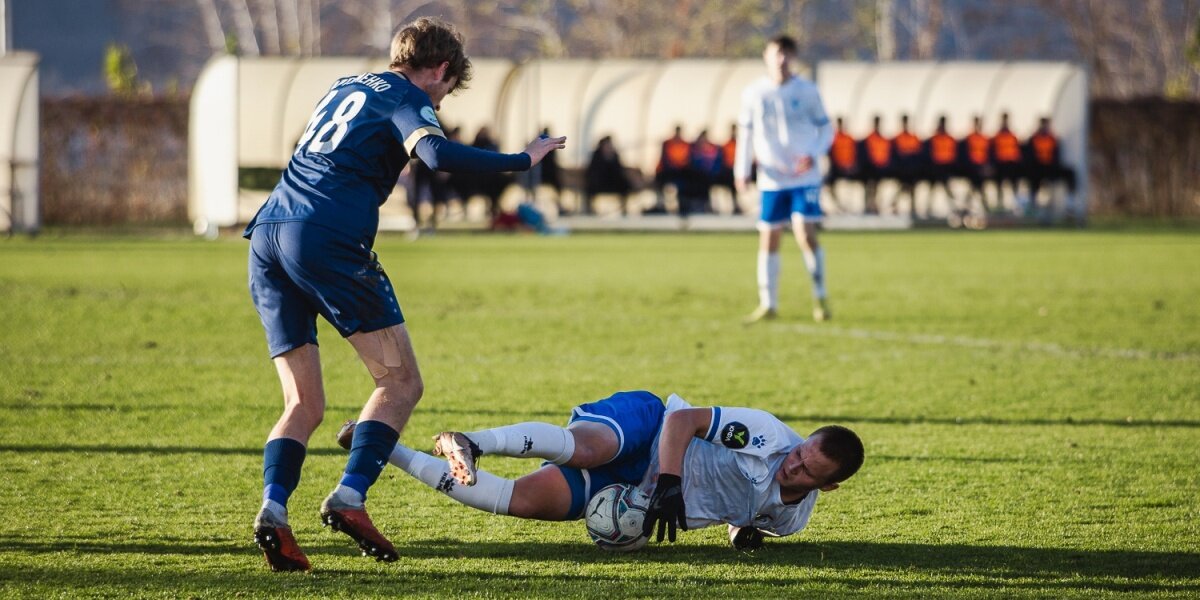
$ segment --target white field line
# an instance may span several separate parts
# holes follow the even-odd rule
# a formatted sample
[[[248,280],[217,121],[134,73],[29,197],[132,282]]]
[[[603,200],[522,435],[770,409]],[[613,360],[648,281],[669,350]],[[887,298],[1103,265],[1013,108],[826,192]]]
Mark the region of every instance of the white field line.
[[[837,338],[895,342],[919,345],[946,346],[981,349],[991,349],[1034,352],[1056,356],[1075,358],[1090,358],[1095,357],[1134,360],[1148,360],[1200,362],[1200,353],[1157,351],[1123,348],[1074,348],[1054,343],[1032,341],[1028,342],[998,340],[965,336],[895,332],[823,325],[781,325],[774,325],[778,329],[809,335]]]

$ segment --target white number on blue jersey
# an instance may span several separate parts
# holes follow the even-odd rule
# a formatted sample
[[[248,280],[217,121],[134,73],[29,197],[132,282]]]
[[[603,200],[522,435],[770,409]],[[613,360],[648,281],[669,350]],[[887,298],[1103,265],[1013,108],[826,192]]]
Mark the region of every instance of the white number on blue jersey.
[[[361,110],[365,104],[366,94],[361,91],[356,91],[348,95],[333,112],[332,117],[326,122],[328,112],[324,110],[337,94],[336,90],[330,92],[316,107],[303,135],[297,144],[296,153],[308,144],[308,151],[316,153],[327,153],[333,151],[345,136],[349,128],[349,123]]]

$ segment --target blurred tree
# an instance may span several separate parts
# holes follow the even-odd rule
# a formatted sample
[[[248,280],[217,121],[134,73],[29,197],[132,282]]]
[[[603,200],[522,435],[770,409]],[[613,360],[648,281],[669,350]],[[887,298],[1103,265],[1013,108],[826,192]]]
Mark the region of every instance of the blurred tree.
[[[130,98],[153,92],[149,83],[139,80],[137,66],[128,47],[120,44],[109,44],[106,50],[104,66],[106,81],[111,92],[119,97]]]
[[[1200,9],[1200,0],[1144,0],[1140,2],[1116,2],[1109,0],[1038,0],[1037,4],[1066,23],[1072,39],[1092,72],[1091,85],[1093,96],[1113,98],[1168,95],[1178,97],[1200,95],[1200,72],[1186,55],[1189,40],[1194,36]]]

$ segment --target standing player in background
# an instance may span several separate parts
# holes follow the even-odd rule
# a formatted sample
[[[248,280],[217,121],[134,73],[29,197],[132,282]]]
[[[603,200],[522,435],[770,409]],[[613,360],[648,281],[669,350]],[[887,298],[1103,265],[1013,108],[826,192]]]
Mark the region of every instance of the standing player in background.
[[[316,333],[316,316],[323,316],[353,345],[376,386],[361,412],[345,473],[319,509],[323,523],[352,537],[366,554],[388,562],[398,558],[393,545],[375,528],[364,507],[368,488],[375,482],[424,388],[396,295],[372,248],[378,227],[379,211],[409,158],[418,156],[431,170],[495,172],[527,170],[565,142],[565,138],[537,138],[520,154],[503,154],[475,149],[447,141],[435,113],[446,95],[465,86],[471,76],[471,64],[464,51],[462,37],[451,25],[424,17],[402,28],[392,40],[390,70],[340,78],[318,104],[278,186],[244,232],[250,240],[249,285],[284,392],[284,412],[269,434],[264,451],[263,505],[254,523],[255,539],[273,570],[308,570],[311,565],[293,537],[288,521],[287,500],[298,484],[309,438],[323,418],[325,401]]]
[[[817,240],[817,228],[823,217],[819,202],[822,178],[817,160],[828,152],[833,139],[833,130],[815,84],[792,73],[797,51],[796,42],[789,36],[778,36],[768,43],[763,56],[769,75],[747,87],[743,94],[738,123],[737,159],[735,163],[735,183],[740,193],[748,187],[751,164],[757,162],[757,184],[761,194],[761,209],[757,226],[760,233],[757,266],[759,305],[745,320],[750,323],[777,316],[780,267],[779,249],[782,230],[790,221],[811,279],[814,302],[813,316],[818,322],[831,318],[825,286],[825,255]]]

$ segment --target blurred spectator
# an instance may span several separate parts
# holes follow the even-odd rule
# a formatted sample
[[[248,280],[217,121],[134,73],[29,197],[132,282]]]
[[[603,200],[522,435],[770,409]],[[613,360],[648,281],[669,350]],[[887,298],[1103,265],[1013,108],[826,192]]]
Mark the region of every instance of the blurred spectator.
[[[1009,113],[1002,113],[1000,128],[991,140],[991,157],[995,170],[995,178],[997,182],[998,205],[1004,207],[1004,185],[1008,186],[1015,207],[1017,203],[1017,196],[1019,181],[1024,175],[1021,146],[1018,139],[1009,128]]]
[[[674,135],[662,143],[660,157],[656,170],[656,187],[659,198],[654,212],[660,212],[665,211],[662,198],[665,186],[670,185],[678,191],[688,176],[691,150],[691,144],[683,139],[681,126],[675,126]]]
[[[517,174],[516,183],[526,190],[526,199],[536,201],[540,186],[550,187],[554,193],[554,200],[557,214],[563,215],[568,212],[562,202],[562,192],[561,173],[556,157],[548,161],[544,160],[529,171]],[[550,137],[548,128],[543,128],[539,133],[539,137],[546,138]]]
[[[732,208],[733,214],[737,215],[742,213],[735,185],[733,171],[736,158],[737,123],[731,125],[730,138],[721,147],[721,154],[722,158],[721,165],[716,181],[716,185],[728,188],[733,197]]]
[[[894,173],[900,187],[890,204],[894,211],[898,213],[897,204],[901,195],[907,195],[910,203],[910,217],[917,218],[915,191],[915,185],[922,177],[925,170],[926,158],[923,145],[920,139],[909,131],[909,122],[908,115],[901,115],[901,132],[892,139],[892,144],[895,152],[894,161]]]
[[[1056,183],[1061,181],[1065,183],[1069,194],[1074,195],[1076,187],[1076,176],[1074,170],[1064,166],[1061,162],[1061,158],[1058,137],[1051,131],[1049,118],[1043,117],[1039,120],[1039,128],[1026,144],[1026,154],[1030,159],[1028,172],[1030,191],[1030,211],[1036,210],[1038,203],[1038,193],[1044,183]],[[1072,204],[1068,198],[1068,205]]]
[[[711,212],[711,188],[716,182],[722,163],[721,149],[709,140],[707,130],[702,130],[695,141],[690,146],[687,172],[678,189],[679,209],[680,216],[686,216],[690,214]]]
[[[971,133],[960,141],[959,154],[962,175],[967,179],[970,187],[967,206],[969,210],[975,197],[979,199],[983,212],[990,212],[983,184],[993,176],[990,158],[990,139],[982,133],[981,117],[977,116],[973,118],[973,129]]]
[[[861,180],[858,156],[858,143],[849,135],[845,132],[843,117],[836,117],[836,129],[829,154],[829,169],[825,180],[831,196],[838,207],[842,209],[842,204],[836,195],[836,185],[839,180],[856,181]]]
[[[632,185],[626,172],[611,136],[605,136],[599,140],[586,169],[584,190],[585,196],[584,206],[586,211],[590,211],[593,198],[599,194],[614,194],[618,196],[622,215],[627,213],[628,194],[632,191]]]
[[[865,213],[870,214],[879,214],[877,197],[879,181],[892,177],[892,167],[893,155],[892,142],[880,133],[881,117],[877,115],[873,119],[873,131],[861,141],[861,153],[864,158],[862,165],[862,175],[864,183],[865,197]]]
[[[553,152],[546,156],[550,159],[548,160],[544,159],[536,168],[540,169],[537,181],[542,185],[547,186],[554,190],[555,197],[555,201],[559,214],[564,214],[567,212],[562,203],[562,186],[561,171],[557,161],[557,152]],[[543,128],[541,135],[549,138],[549,128]]]
[[[957,214],[961,210],[958,202],[948,184],[949,180],[956,175],[959,165],[957,140],[946,132],[946,116],[940,116],[938,122],[936,131],[925,143],[928,160],[928,171],[926,177],[930,184],[930,202],[932,202],[932,194],[937,187],[941,188],[947,197],[950,213]]]
[[[470,178],[473,183],[473,192],[484,196],[488,199],[489,207],[489,216],[494,219],[501,215],[500,200],[504,191],[512,181],[511,176],[503,173],[484,173],[482,174],[474,174]],[[473,147],[495,152],[499,152],[499,144],[492,138],[489,126],[482,126],[478,132],[472,144]]]
[[[417,230],[430,231],[436,229],[439,217],[445,214],[449,200],[459,195],[452,182],[458,175],[442,171],[433,171],[419,158],[414,157],[409,163],[406,193],[409,207]],[[428,221],[423,222],[421,204],[428,204],[430,208]],[[456,137],[458,129],[446,129],[446,138],[458,142]]]

